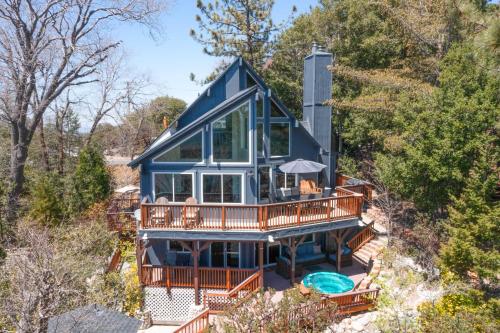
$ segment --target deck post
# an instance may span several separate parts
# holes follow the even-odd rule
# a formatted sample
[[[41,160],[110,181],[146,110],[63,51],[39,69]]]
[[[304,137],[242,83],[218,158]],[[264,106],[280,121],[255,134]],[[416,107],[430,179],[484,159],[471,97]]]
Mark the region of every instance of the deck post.
[[[136,258],[138,274],[139,280],[141,285],[143,284],[142,267],[142,257],[143,249],[142,242],[137,234],[136,241]]]
[[[264,286],[264,243],[263,241],[259,241],[259,284],[262,289]]]
[[[194,283],[195,301],[195,305],[200,305],[199,290],[199,241],[194,241],[192,255],[193,255],[194,275],[193,273]]]
[[[337,246],[336,255],[336,268],[338,273],[340,273],[341,267],[342,249],[342,245],[345,238],[350,228],[346,228],[344,229],[332,231],[329,232],[330,234],[335,240]]]
[[[290,248],[291,262],[290,282],[292,286],[294,285],[295,281],[295,265],[296,253],[296,249],[295,240],[291,237],[289,237],[289,239],[288,243]]]

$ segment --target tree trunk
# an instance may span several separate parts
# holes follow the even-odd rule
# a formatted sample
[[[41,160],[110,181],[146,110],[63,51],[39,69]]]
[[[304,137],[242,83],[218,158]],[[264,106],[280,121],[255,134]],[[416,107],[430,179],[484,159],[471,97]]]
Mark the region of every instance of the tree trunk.
[[[56,116],[56,126],[58,133],[58,174],[62,176],[64,175],[64,163],[65,159],[64,146],[64,118]]]
[[[44,126],[43,117],[40,121],[39,128],[40,136],[40,140],[42,155],[42,159],[44,168],[46,172],[50,172],[51,168],[50,167],[49,155],[48,150],[45,139],[44,130]]]
[[[17,217],[17,214],[19,206],[19,198],[22,192],[25,179],[25,165],[28,155],[28,149],[29,143],[27,142],[26,135],[21,135],[24,137],[21,141],[16,134],[20,132],[17,127],[13,127],[11,138],[10,174],[10,179],[11,185],[8,193],[8,197],[6,219],[9,227],[13,226]]]

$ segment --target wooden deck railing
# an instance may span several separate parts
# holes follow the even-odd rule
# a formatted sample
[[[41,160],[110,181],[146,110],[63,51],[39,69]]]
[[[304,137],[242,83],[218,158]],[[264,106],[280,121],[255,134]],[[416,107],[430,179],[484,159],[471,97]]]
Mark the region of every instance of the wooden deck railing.
[[[355,235],[348,241],[347,246],[353,251],[351,252],[355,252],[358,250],[364,245],[376,237],[376,231],[374,228],[374,222],[371,222],[359,232]]]
[[[193,318],[182,325],[173,332],[176,333],[197,333],[204,332],[205,329],[208,328],[209,324],[209,316],[210,312],[209,309],[206,309]]]
[[[107,272],[117,271],[120,265],[121,259],[121,251],[117,248],[114,252],[107,269]]]
[[[226,292],[205,292],[203,296],[203,301],[204,307],[210,309],[210,313],[220,313],[232,306],[237,306],[253,295],[257,291],[262,287],[260,283],[260,272],[257,271],[232,289]]]
[[[190,266],[155,266],[143,264],[141,272],[141,283],[146,286],[167,287],[167,288],[176,287],[194,287],[194,268]],[[253,274],[256,270],[252,269],[220,268],[204,267],[199,267],[199,282],[201,288],[220,289],[224,289],[229,290],[237,286],[243,281]]]
[[[121,232],[128,231],[136,231],[136,221],[134,217],[134,211],[140,208],[141,203],[139,198],[137,198],[126,196],[121,196],[112,199],[108,208],[106,216],[107,218],[108,230]]]
[[[259,326],[259,332],[266,333],[266,327],[270,323],[278,321],[280,325],[285,325],[279,328],[280,331],[286,332],[290,329],[289,324],[293,323],[295,328],[299,327],[310,328],[313,324],[308,319],[313,317],[317,317],[318,313],[322,315],[324,320],[332,321],[336,321],[352,314],[369,310],[376,306],[379,289],[371,289],[367,290],[351,292],[333,296],[325,296],[318,302],[305,304],[290,311],[286,314],[286,318],[277,318],[278,313],[273,313],[262,318]],[[333,303],[336,303],[335,309],[333,309]]]
[[[236,230],[265,231],[323,222],[328,222],[361,216],[362,196],[347,189],[339,189],[336,196],[326,198],[278,203],[259,205],[228,205],[200,204],[196,205],[174,204],[163,205],[148,203],[141,205],[141,229],[179,229],[202,230]]]
[[[370,183],[364,181],[363,184],[353,185],[349,185],[347,184],[349,180],[355,179],[355,178],[348,176],[340,174],[336,174],[336,191],[340,188],[348,189],[353,192],[363,194],[363,196],[365,203],[370,204],[372,200],[372,194],[374,186]]]
[[[330,302],[334,302],[337,304],[339,315],[348,315],[350,314],[364,311],[369,310],[376,306],[378,296],[380,289],[366,289],[368,290],[355,291],[333,296],[330,296],[325,299]]]

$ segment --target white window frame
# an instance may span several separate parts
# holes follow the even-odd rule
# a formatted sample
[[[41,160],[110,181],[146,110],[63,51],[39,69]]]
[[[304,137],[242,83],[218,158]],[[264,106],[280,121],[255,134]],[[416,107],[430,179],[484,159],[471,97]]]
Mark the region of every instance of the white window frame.
[[[203,172],[199,175],[201,176],[200,201],[201,203],[205,203],[204,200],[204,175],[209,175],[220,176],[222,183],[223,181],[223,175],[236,175],[241,177],[241,202],[237,203],[222,202],[220,203],[210,202],[206,202],[207,204],[214,205],[240,205],[245,203],[246,196],[245,195],[245,172]],[[221,184],[221,195],[224,196],[223,189],[223,184]]]
[[[252,165],[252,133],[251,122],[252,116],[251,118],[252,111],[251,104],[251,100],[249,100],[240,104],[211,122],[210,125],[210,142],[211,146],[210,157],[210,164],[221,165],[226,165],[230,166],[233,165],[237,166],[242,165]],[[244,105],[244,104],[248,104],[248,151],[249,149],[248,156],[248,162],[218,162],[214,161],[213,136],[213,124],[236,110]]]
[[[155,164],[159,164],[180,165],[205,165],[205,137],[204,133],[203,128],[188,136],[167,150],[160,153],[155,156],[151,161]],[[195,162],[172,162],[158,161],[157,159],[162,155],[170,151],[180,145],[184,142],[190,139],[201,132],[202,138],[202,156],[201,161]]]
[[[152,172],[152,187],[153,201],[156,201],[155,181],[157,173],[158,174],[167,174],[172,175],[172,183],[173,189],[172,188],[173,199],[175,199],[175,189],[174,178],[173,176],[176,174],[186,174],[191,175],[192,179],[192,187],[191,196],[194,197],[194,192],[196,185],[195,186],[195,181],[194,172],[165,172],[159,171],[157,172]],[[173,201],[170,203],[185,203],[183,202]]]
[[[291,125],[290,121],[282,120],[284,121],[275,120],[271,120],[269,126],[269,142],[270,142],[269,146],[269,150],[270,158],[276,158],[289,157],[291,153],[291,144],[292,132]],[[272,134],[271,136],[272,128],[272,124],[286,124],[284,123],[288,124],[289,131],[288,146],[288,154],[286,155],[272,155]]]

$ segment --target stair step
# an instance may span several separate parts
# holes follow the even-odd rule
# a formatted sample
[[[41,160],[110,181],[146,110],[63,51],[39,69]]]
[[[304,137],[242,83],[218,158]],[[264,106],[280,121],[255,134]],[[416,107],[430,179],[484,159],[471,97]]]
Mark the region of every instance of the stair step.
[[[359,262],[364,265],[368,265],[369,261],[369,258],[368,258],[354,254],[353,257]]]

